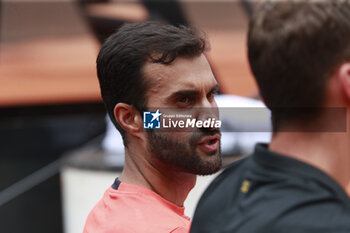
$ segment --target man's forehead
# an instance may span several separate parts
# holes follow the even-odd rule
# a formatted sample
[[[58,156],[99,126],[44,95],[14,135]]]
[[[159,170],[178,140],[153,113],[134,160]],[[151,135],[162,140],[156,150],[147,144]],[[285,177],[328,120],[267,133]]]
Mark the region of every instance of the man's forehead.
[[[171,64],[164,64],[158,63],[146,62],[142,70],[143,75],[146,80],[145,81],[157,86],[163,83],[167,85],[169,81],[181,81],[182,85],[190,87],[198,86],[198,83],[194,82],[196,78],[201,77],[202,81],[210,79],[212,79],[212,82],[216,83],[216,81],[210,67],[208,62],[203,54],[194,58],[185,58],[179,57],[174,60]]]
[[[170,74],[171,76],[172,69],[171,65],[166,65],[158,63],[156,63],[146,62],[146,63],[143,67],[142,71],[143,75],[147,82],[151,82],[155,84],[158,83],[163,80],[169,78]]]

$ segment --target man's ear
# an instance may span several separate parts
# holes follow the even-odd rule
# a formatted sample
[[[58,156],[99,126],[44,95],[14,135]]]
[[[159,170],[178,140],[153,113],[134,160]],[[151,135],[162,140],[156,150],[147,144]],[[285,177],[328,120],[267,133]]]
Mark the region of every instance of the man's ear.
[[[142,118],[140,114],[136,109],[136,108],[130,105],[123,103],[119,103],[115,106],[114,111],[114,116],[119,125],[126,131],[132,134],[136,133],[141,131],[142,127]]]
[[[350,101],[350,63],[343,63],[338,70],[338,75],[342,88],[347,99]]]

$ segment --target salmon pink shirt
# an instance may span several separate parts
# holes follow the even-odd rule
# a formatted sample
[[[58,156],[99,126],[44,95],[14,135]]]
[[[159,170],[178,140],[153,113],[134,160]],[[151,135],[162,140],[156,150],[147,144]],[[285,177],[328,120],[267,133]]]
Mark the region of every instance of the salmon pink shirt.
[[[84,233],[188,233],[191,225],[190,219],[184,213],[184,207],[180,207],[166,200],[156,193],[146,188],[139,186],[123,183],[116,179],[116,181],[111,187],[107,189],[102,198],[91,211],[86,221],[84,229]]]

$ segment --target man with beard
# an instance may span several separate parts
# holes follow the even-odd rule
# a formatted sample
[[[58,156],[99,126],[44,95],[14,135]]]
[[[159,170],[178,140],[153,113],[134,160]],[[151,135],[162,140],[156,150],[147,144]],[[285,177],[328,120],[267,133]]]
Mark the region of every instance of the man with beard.
[[[270,144],[258,144],[252,156],[232,164],[215,179],[202,196],[194,215],[191,233],[341,233],[350,232],[350,199],[344,190],[350,181],[350,113],[350,2],[345,0],[323,1],[299,1],[269,1],[261,5],[250,19],[248,37],[248,55],[251,68],[258,85],[260,93],[265,103],[271,111],[274,132]]]
[[[194,186],[196,182],[196,174],[203,175],[215,173],[219,170],[221,165],[220,148],[220,130],[214,127],[186,130],[172,129],[168,130],[158,129],[144,129],[144,113],[151,112],[154,120],[161,116],[159,111],[152,113],[151,109],[171,109],[172,113],[179,113],[190,112],[194,119],[204,121],[215,116],[210,109],[218,110],[214,97],[218,86],[204,53],[207,48],[206,40],[187,27],[177,27],[148,22],[129,24],[124,26],[106,40],[102,47],[97,59],[97,70],[103,99],[110,117],[122,136],[125,148],[125,164],[121,175],[115,181],[90,213],[86,222],[84,232],[101,232],[105,233],[120,232],[148,232],[152,233],[173,232],[189,232],[190,220],[184,214],[183,204],[189,192]]]

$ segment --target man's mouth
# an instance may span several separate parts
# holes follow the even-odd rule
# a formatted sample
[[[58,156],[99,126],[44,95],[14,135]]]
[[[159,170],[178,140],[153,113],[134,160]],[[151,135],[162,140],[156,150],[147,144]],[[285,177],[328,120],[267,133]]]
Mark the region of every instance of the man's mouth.
[[[197,143],[198,145],[203,151],[208,152],[212,152],[218,150],[219,148],[220,135],[218,134],[216,134],[212,136],[207,136],[202,139]]]

